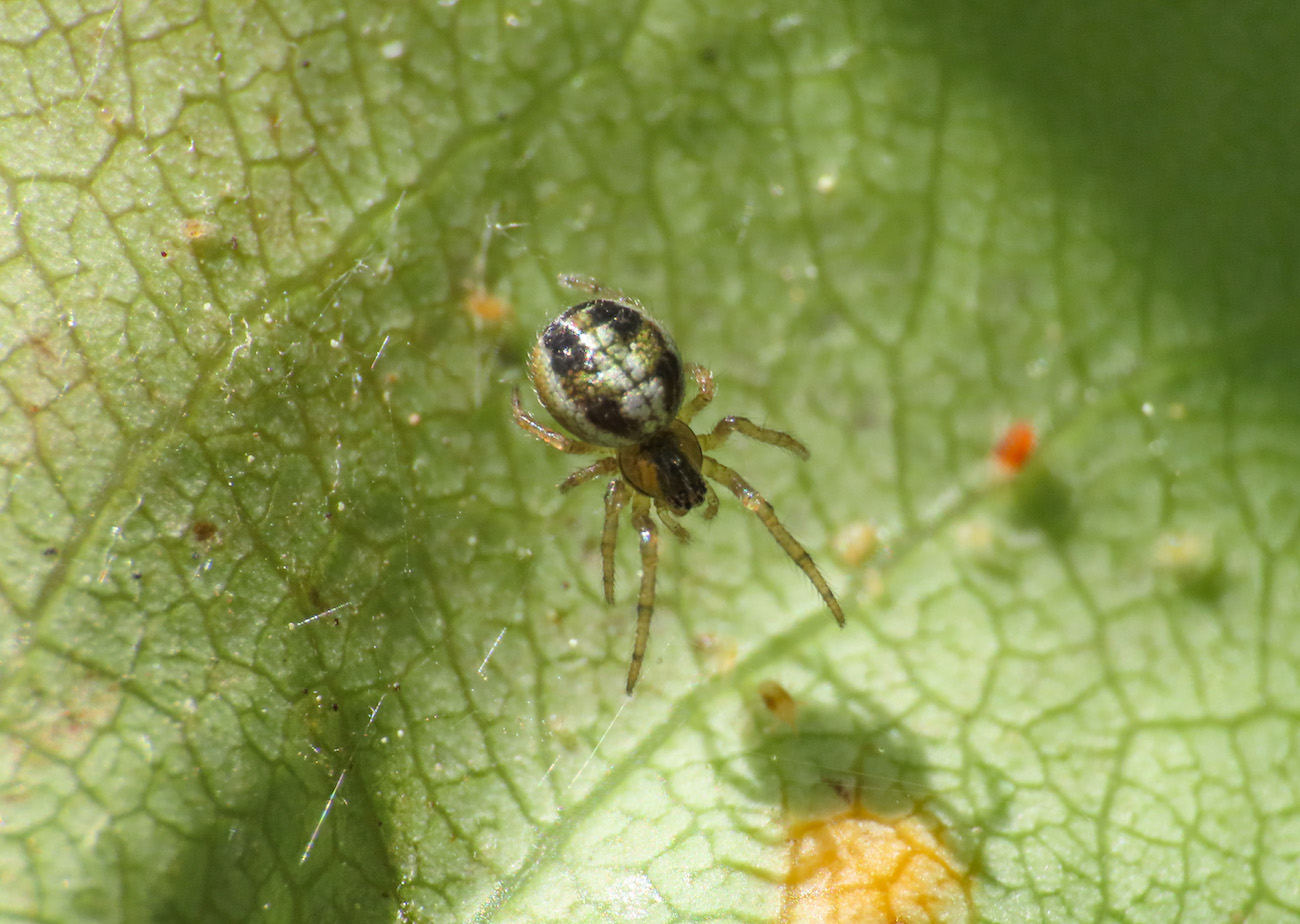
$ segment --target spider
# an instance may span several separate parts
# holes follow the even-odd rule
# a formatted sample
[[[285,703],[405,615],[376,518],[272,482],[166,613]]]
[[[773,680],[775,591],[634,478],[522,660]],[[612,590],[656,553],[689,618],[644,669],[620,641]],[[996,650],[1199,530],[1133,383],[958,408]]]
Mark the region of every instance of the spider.
[[[691,538],[677,518],[702,505],[705,520],[715,517],[720,502],[708,479],[724,486],[760,519],[784,551],[806,574],[841,627],[846,620],[834,593],[804,547],[782,525],[770,503],[739,474],[706,454],[736,433],[785,449],[806,460],[808,448],[787,433],[757,425],[746,417],[725,416],[708,433],[696,434],[690,426],[694,416],[712,401],[716,388],[711,372],[701,366],[683,363],[672,337],[634,301],[593,284],[565,276],[565,284],[590,289],[597,297],[570,307],[544,329],[530,355],[529,373],[540,402],[574,438],[548,427],[522,409],[518,387],[513,392],[513,419],[519,427],[557,450],[570,454],[601,454],[605,457],[572,473],[558,486],[563,493],[601,476],[612,475],[605,493],[605,517],[601,540],[604,594],[608,603],[614,604],[615,548],[621,512],[630,502],[632,523],[640,539],[641,574],[635,643],[625,686],[630,696],[641,672],[653,613],[659,552],[657,529],[651,517],[652,505],[663,525],[683,543]],[[687,374],[695,383],[697,394],[684,405]]]

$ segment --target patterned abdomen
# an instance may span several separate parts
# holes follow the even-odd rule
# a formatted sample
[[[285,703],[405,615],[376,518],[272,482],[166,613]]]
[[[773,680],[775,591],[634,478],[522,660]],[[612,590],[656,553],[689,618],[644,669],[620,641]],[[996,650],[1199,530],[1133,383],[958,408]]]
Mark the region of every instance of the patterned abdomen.
[[[635,306],[608,299],[598,299],[570,307],[544,330],[530,357],[530,373],[540,401],[560,424],[580,439],[600,446],[617,447],[637,444],[671,424],[681,406],[685,388],[684,366],[672,338],[660,325]]]

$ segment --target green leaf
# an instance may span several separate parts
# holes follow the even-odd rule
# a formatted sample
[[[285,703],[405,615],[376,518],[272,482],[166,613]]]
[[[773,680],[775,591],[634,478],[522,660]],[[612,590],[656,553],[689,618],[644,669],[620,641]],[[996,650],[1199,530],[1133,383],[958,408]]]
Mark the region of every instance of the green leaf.
[[[998,921],[1287,921],[1299,914],[1300,601],[1296,274],[1300,11],[1289,5],[955,2],[682,5],[232,4],[41,5],[14,0],[0,18],[0,478],[0,916],[18,920],[799,920],[789,865],[808,819],[923,820],[965,896],[942,913]],[[508,406],[535,329],[567,303],[556,273],[586,273],[643,300],[720,385],[712,414],[743,413],[806,442],[810,463],[735,438],[717,453],[764,492],[840,590],[850,625],[841,632],[759,523],[732,502],[686,546],[664,540],[650,653],[635,697],[623,696],[638,564],[630,532],[619,547],[620,602],[606,607],[599,582],[600,488],[559,496],[552,487],[576,465],[513,427]],[[1031,421],[1041,444],[1024,470],[999,474],[988,455],[1013,420]],[[836,554],[832,541],[870,523],[885,546],[868,564]],[[793,726],[764,710],[757,691],[775,680],[794,697]],[[892,916],[921,921],[927,896],[906,885]],[[502,324],[473,315],[481,289],[513,310]]]

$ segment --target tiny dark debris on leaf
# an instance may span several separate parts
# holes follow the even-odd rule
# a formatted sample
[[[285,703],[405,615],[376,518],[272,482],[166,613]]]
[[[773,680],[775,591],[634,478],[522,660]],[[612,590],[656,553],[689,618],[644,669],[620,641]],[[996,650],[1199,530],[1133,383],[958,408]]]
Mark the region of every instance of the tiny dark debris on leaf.
[[[216,535],[218,531],[217,525],[209,521],[204,520],[200,520],[193,523],[191,528],[194,538],[200,542],[207,542],[213,539]]]

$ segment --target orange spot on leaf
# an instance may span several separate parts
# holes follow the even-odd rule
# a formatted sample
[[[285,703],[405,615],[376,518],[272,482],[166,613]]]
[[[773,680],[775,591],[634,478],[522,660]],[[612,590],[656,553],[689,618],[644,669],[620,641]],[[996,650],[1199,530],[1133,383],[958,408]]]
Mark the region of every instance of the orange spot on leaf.
[[[464,309],[475,323],[487,326],[498,326],[508,319],[512,312],[510,303],[479,286],[475,286],[468,291],[464,300]]]
[[[1012,422],[1006,430],[994,449],[994,457],[1004,469],[1012,473],[1020,471],[1032,456],[1037,446],[1037,434],[1032,425],[1023,421]]]
[[[967,922],[976,918],[970,891],[970,875],[935,830],[935,823],[916,813],[895,817],[877,817],[856,803],[848,809],[825,817],[795,822],[789,830],[790,859],[781,918],[783,924],[919,924],[926,922]]]

